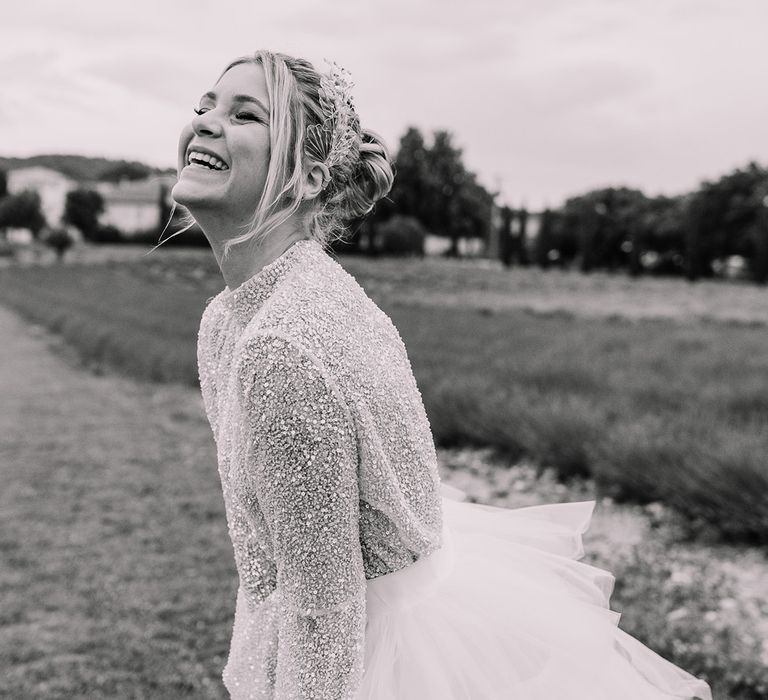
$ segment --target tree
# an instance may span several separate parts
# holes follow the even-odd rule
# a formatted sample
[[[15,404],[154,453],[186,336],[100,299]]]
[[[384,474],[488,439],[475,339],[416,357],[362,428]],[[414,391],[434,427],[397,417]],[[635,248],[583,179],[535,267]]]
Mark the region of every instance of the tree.
[[[768,181],[756,189],[754,196],[758,210],[758,214],[750,232],[752,244],[749,259],[750,274],[753,281],[759,284],[766,284],[768,280]]]
[[[428,198],[429,179],[427,159],[427,148],[422,134],[416,127],[410,127],[400,140],[399,148],[395,161],[395,180],[389,196],[398,215],[413,217],[424,223],[429,219],[427,198]],[[381,213],[388,214],[384,219],[394,215],[395,211]]]
[[[686,212],[687,204],[682,196],[672,197],[662,195],[647,199],[640,215],[636,218],[633,239],[635,248],[632,252],[633,257],[638,258],[643,270],[649,269],[656,274],[682,274],[685,246]],[[643,257],[647,252],[650,256],[651,262],[647,264],[643,261]]]
[[[427,197],[428,207],[426,224],[435,234],[451,238],[451,244],[447,254],[453,257],[458,256],[459,226],[457,220],[457,195],[465,180],[466,174],[461,158],[461,150],[453,146],[451,133],[443,130],[435,131],[432,147],[427,151],[427,170],[428,178]]]
[[[746,258],[753,281],[768,280],[768,208],[763,203],[768,192],[768,170],[751,161],[746,167],[737,169],[712,182],[704,181],[696,191],[673,197],[666,196],[648,197],[640,191],[624,187],[599,189],[568,199],[558,212],[553,235],[557,240],[553,248],[560,252],[563,261],[568,257],[562,253],[575,245],[580,267],[585,272],[595,268],[617,269],[626,267],[633,276],[649,269],[658,274],[684,274],[690,280],[714,276],[718,261],[723,264],[729,256],[738,255]]]
[[[524,207],[517,212],[518,222],[517,242],[516,244],[518,261],[521,266],[527,267],[529,264],[527,230],[528,224],[528,210]]]
[[[573,230],[578,242],[578,253],[580,269],[585,273],[595,268],[605,268],[613,270],[629,265],[634,243],[638,233],[634,230],[636,220],[642,216],[647,204],[647,198],[641,191],[624,187],[597,189],[567,200],[563,209],[567,224]]]
[[[62,228],[46,229],[42,238],[44,243],[55,251],[58,262],[62,261],[67,250],[73,245],[74,241],[66,229]]]
[[[400,140],[399,148],[393,163],[395,178],[390,194],[378,202],[370,214],[350,222],[350,234],[347,248],[359,249],[361,239],[366,241],[366,251],[368,255],[375,256],[379,254],[378,238],[380,226],[395,216],[412,217],[425,226],[429,219],[427,196],[428,181],[426,159],[426,145],[420,130],[410,126]]]
[[[685,277],[690,281],[695,281],[701,276],[701,235],[697,220],[699,218],[692,215],[689,219],[686,231],[685,244],[684,265]]]
[[[631,277],[638,277],[643,271],[642,261],[643,243],[643,225],[641,217],[636,217],[628,222],[628,239],[626,242],[628,253],[628,272]]]
[[[28,229],[32,234],[36,239],[40,232],[46,225],[46,220],[42,209],[40,196],[37,192],[30,190],[24,190],[16,194],[8,195],[0,201],[0,229],[11,228],[19,228]]]
[[[96,191],[81,188],[69,192],[66,197],[65,210],[62,219],[64,223],[70,224],[79,230],[85,239],[93,241],[97,238],[99,224],[98,217],[104,210],[104,202],[101,194]]]
[[[136,180],[143,180],[151,176],[152,172],[150,167],[138,162],[132,162],[120,161],[114,165],[105,169],[102,173],[99,179],[103,181],[116,182],[123,180],[135,181]]]
[[[582,272],[589,272],[595,266],[596,251],[598,247],[602,228],[602,224],[599,217],[607,211],[600,192],[594,191],[580,196],[569,198],[563,208],[567,226],[573,231],[577,243],[579,267]]]
[[[454,213],[454,218],[451,224],[451,229],[458,238],[481,238],[487,241],[490,234],[492,212],[494,198],[476,179],[474,173],[466,172],[464,178],[455,194]]]
[[[7,173],[4,169],[0,169],[0,203],[7,197],[8,193]],[[6,227],[0,224],[0,235],[2,238],[0,240],[4,240],[6,235]]]
[[[761,202],[760,191],[768,185],[768,171],[752,161],[744,169],[737,169],[712,182],[704,181],[696,191],[686,198],[686,275],[690,280],[701,276],[710,277],[714,275],[714,261],[723,261],[731,255],[741,255],[749,259],[759,251],[754,232],[759,229]]]
[[[547,269],[550,265],[551,260],[549,256],[553,246],[553,216],[550,209],[546,208],[541,215],[539,229],[534,248],[534,262],[542,269]]]
[[[499,248],[500,259],[505,267],[510,267],[512,260],[512,224],[514,216],[514,212],[510,207],[505,205],[501,208],[500,213]]]
[[[172,214],[172,207],[170,206],[168,194],[168,188],[165,184],[161,184],[159,189],[158,204],[158,235],[162,235],[163,231],[167,225],[169,227]]]
[[[765,216],[761,222],[755,226],[752,233],[754,241],[752,254],[749,259],[749,265],[751,280],[759,284],[764,285],[768,280],[768,216]]]
[[[453,145],[451,133],[444,131],[434,131],[432,144],[428,146],[421,132],[416,127],[410,127],[400,140],[400,147],[394,163],[395,181],[389,197],[381,201],[367,223],[360,227],[369,239],[376,239],[378,225],[396,215],[416,218],[427,232],[452,239],[448,255],[458,255],[458,240],[463,237],[487,237],[490,231],[492,206],[494,198],[463,165],[461,151]],[[375,251],[375,245],[368,250]]]
[[[450,238],[451,244],[446,254],[453,257],[459,256],[458,242],[460,238],[489,238],[494,196],[479,183],[475,174],[466,169],[462,160],[462,150],[454,146],[451,132],[440,130],[433,133],[433,144],[426,151],[426,209],[422,223],[435,234]]]

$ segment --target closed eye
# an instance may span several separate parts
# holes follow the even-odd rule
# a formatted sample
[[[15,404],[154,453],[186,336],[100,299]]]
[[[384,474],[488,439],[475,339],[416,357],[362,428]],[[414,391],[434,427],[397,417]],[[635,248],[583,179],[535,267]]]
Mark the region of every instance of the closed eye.
[[[258,121],[262,121],[262,119],[257,115],[253,113],[247,112],[239,112],[236,116],[240,119],[244,119]]]
[[[236,118],[243,120],[252,121],[263,122],[264,120],[259,115],[249,112],[245,112],[241,111],[236,114]],[[205,114],[209,110],[205,108],[193,108],[193,112],[197,115]]]

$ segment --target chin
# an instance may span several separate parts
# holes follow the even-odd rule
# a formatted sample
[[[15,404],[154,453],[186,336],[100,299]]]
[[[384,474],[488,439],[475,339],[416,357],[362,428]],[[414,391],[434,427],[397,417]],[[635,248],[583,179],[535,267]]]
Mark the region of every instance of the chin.
[[[191,205],[200,198],[195,196],[195,193],[190,191],[191,189],[186,182],[178,181],[172,188],[170,193],[171,197],[176,203],[189,208],[190,203]]]
[[[172,187],[171,194],[173,200],[191,210],[197,207],[211,208],[222,205],[221,188],[216,186],[218,183],[209,181],[204,174],[188,172],[186,167],[181,173],[176,184]]]

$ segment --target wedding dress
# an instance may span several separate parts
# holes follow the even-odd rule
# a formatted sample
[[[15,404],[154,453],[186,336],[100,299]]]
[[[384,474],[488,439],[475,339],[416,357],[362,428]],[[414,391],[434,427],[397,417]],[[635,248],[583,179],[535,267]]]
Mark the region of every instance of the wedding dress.
[[[282,254],[233,291],[226,287],[208,302],[201,320],[197,350],[202,397],[215,440],[226,514],[239,580],[230,652],[221,677],[232,699],[267,698],[278,700],[523,700],[712,699],[707,684],[667,661],[618,628],[619,615],[608,607],[614,579],[610,573],[578,561],[594,503],[584,502],[512,509],[463,502],[461,492],[441,484],[430,426],[402,339],[391,321],[318,241],[306,239],[293,242]]]

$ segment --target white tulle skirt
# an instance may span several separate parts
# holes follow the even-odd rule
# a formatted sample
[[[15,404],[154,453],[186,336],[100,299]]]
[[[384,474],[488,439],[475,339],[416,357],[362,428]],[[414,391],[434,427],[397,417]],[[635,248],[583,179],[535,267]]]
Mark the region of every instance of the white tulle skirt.
[[[708,685],[666,660],[618,628],[619,614],[608,608],[615,577],[603,570],[576,560],[583,556],[582,534],[587,530],[595,503],[591,501],[510,509],[463,502],[463,493],[446,485],[443,492],[445,546],[402,570],[368,581],[365,672],[357,700],[656,700],[672,698],[712,699]]]

